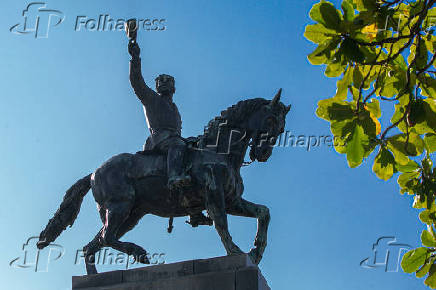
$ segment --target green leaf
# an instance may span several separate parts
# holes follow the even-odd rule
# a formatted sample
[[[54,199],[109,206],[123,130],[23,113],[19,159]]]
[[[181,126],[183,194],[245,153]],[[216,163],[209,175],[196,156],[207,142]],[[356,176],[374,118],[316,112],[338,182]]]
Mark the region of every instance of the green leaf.
[[[424,68],[427,65],[428,53],[426,45],[427,44],[423,41],[421,41],[419,47],[417,51],[417,55],[416,66],[420,69]]]
[[[335,150],[339,153],[343,154],[347,152],[346,144],[351,134],[354,130],[355,124],[355,119],[354,108],[350,102],[343,101],[339,99],[335,98],[331,98],[327,99],[318,101],[318,107],[316,111],[316,115],[321,118],[330,122],[331,122],[331,130],[336,141],[337,139],[338,141],[337,145],[335,142]]]
[[[409,160],[409,162],[408,163],[404,165],[396,164],[396,169],[398,169],[398,171],[406,173],[410,173],[419,169],[419,165],[415,161]]]
[[[361,50],[359,46],[354,40],[350,38],[346,38],[341,44],[338,52],[343,55],[345,56],[346,60],[353,62],[357,62],[360,63],[364,61],[365,57]]]
[[[398,94],[399,93],[399,89],[398,89],[400,81],[396,76],[393,76],[394,73],[396,73],[392,71],[388,73],[390,74],[388,75],[392,75],[386,79],[384,85],[381,90],[380,95],[381,95],[387,98],[391,98]]]
[[[317,116],[328,121],[341,121],[350,119],[354,118],[354,113],[352,105],[348,102],[339,100],[332,98],[321,100],[318,103],[318,107],[316,111]]]
[[[358,124],[359,124],[363,127],[365,134],[367,134],[370,140],[375,140],[376,136],[380,133],[381,127],[380,123],[369,111],[365,109],[360,111],[358,117]]]
[[[424,282],[424,284],[428,286],[433,289],[435,289],[436,287],[436,265],[434,264],[432,264],[429,271],[429,275]]]
[[[378,118],[382,117],[381,116],[380,102],[376,99],[371,99],[373,100],[369,103],[366,103],[366,106],[368,110],[372,113],[374,117]]]
[[[346,21],[353,21],[354,17],[355,14],[353,5],[349,2],[345,0],[344,0],[341,5],[341,7],[344,13],[344,17]]]
[[[383,180],[387,180],[391,178],[394,173],[395,167],[395,161],[394,157],[390,151],[383,147],[382,146],[378,154],[375,159],[372,170],[376,175],[379,178]]]
[[[406,71],[408,66],[405,60],[403,54],[402,56],[401,54],[397,56],[394,60],[395,61],[393,61],[397,68],[398,68],[403,71]]]
[[[424,99],[426,100],[417,101],[416,109],[415,111],[413,106],[410,113],[413,120],[417,124],[413,127],[418,134],[432,133],[436,133],[436,100],[430,99]]]
[[[325,28],[322,24],[316,24],[312,25],[307,25],[305,29],[304,37],[305,37],[309,40],[317,44],[320,44],[336,36],[338,36],[338,34],[336,31]]]
[[[421,94],[424,96],[431,98],[436,98],[436,79],[428,75],[422,74],[418,77],[421,89]]]
[[[427,230],[424,230],[421,235],[421,240],[423,245],[427,247],[436,247],[436,241],[432,234]]]
[[[434,211],[426,209],[419,214],[419,218],[421,221],[422,222],[428,225],[431,225],[435,223],[436,221],[436,216]]]
[[[347,159],[348,163],[351,168],[355,168],[361,164],[365,155],[365,147],[369,145],[369,140],[368,135],[366,135],[363,128],[358,124],[356,124],[350,140],[347,144]]]
[[[396,104],[395,107],[395,111],[393,115],[392,114],[391,123],[393,124],[397,122],[402,118],[405,113],[406,109],[405,106],[399,105],[401,104]],[[405,120],[401,121],[397,127],[402,132],[407,132],[407,129],[405,121],[403,121]]]
[[[337,89],[336,94],[334,98],[341,100],[345,100],[347,98],[348,92],[348,87],[351,85],[352,81],[352,76],[354,68],[351,66],[349,66],[346,71],[342,79],[338,81],[337,82]]]
[[[414,188],[418,183],[418,178],[420,175],[420,173],[416,171],[417,172],[403,173],[398,177],[397,181],[400,186],[408,192]]]
[[[319,3],[314,5],[311,10],[309,14],[310,18],[315,21],[320,23],[327,28],[339,31],[340,29],[341,18],[339,13],[336,9],[332,3],[323,0]]]
[[[434,258],[430,258],[416,273],[416,277],[419,278],[423,278],[429,272],[430,268],[432,265],[434,261]]]
[[[424,140],[426,147],[426,148],[429,153],[432,153],[436,151],[436,134],[428,133],[430,134],[426,134]]]
[[[344,64],[343,66],[340,60],[335,60],[327,65],[327,67],[325,71],[325,75],[328,77],[339,77],[344,72],[345,66]]]
[[[401,134],[395,135],[387,139],[387,145],[389,149],[394,153],[395,159],[398,164],[405,165],[409,163],[410,158],[409,160],[408,156],[416,156],[422,154],[424,147],[424,142],[418,134],[411,132],[409,134],[409,138],[406,149],[407,134]]]
[[[414,249],[408,252],[404,255],[402,259],[401,266],[404,272],[408,273],[412,273],[417,271],[425,262],[428,255],[428,249],[424,247],[419,247],[421,248]]]
[[[353,2],[356,6],[357,10],[361,11],[365,11],[367,10],[372,11],[377,9],[377,2],[373,0],[353,0]]]
[[[353,72],[353,86],[358,89],[360,88],[361,84],[363,81],[363,75],[361,70],[361,66],[356,66]]]
[[[349,141],[351,133],[354,131],[355,124],[355,120],[353,120],[347,119],[347,120],[336,122],[332,122],[331,125],[331,131],[338,142],[337,147],[335,144],[335,149],[338,153],[345,154],[347,153],[347,142]]]
[[[436,7],[433,8],[428,10],[427,16],[423,24],[424,31],[425,30],[429,30],[428,29],[433,27],[435,26],[436,18]]]
[[[340,39],[336,38],[330,38],[332,39],[328,39],[321,44],[310,54],[309,53],[308,60],[309,60],[311,64],[316,65],[324,64],[329,62],[331,57],[333,53],[340,41]]]

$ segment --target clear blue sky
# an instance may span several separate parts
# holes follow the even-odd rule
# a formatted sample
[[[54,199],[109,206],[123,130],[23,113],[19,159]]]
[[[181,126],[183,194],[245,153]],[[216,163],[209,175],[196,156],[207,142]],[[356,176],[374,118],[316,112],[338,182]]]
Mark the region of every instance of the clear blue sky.
[[[1,4],[0,31],[1,42],[0,155],[0,223],[2,234],[0,257],[1,289],[25,289],[62,290],[71,288],[71,275],[85,275],[84,265],[74,265],[75,252],[91,240],[101,226],[92,195],[87,194],[75,225],[63,233],[56,242],[65,248],[65,256],[49,265],[48,273],[36,273],[31,269],[10,268],[9,262],[22,254],[21,247],[28,237],[39,234],[60,204],[65,191],[78,179],[91,172],[112,155],[139,150],[148,134],[142,108],[129,85],[127,42],[124,32],[74,32],[75,18],[79,15],[96,18],[101,14],[108,14],[115,18],[165,18],[167,29],[159,32],[141,31],[138,37],[142,52],[144,78],[150,85],[159,73],[168,73],[175,77],[177,90],[175,99],[182,115],[184,136],[201,134],[205,124],[222,110],[243,98],[271,97],[279,87],[283,87],[283,101],[294,105],[287,119],[287,129],[296,135],[329,135],[328,124],[315,116],[316,103],[320,99],[332,96],[335,91],[335,80],[324,78],[321,67],[310,66],[305,56],[315,48],[303,36],[304,28],[310,21],[307,14],[315,1],[278,0],[262,1],[139,1],[48,1],[48,8],[60,10],[65,14],[65,22],[51,29],[47,39],[36,39],[31,35],[19,35],[8,32],[11,26],[22,21],[21,13],[28,3],[20,0],[3,0]],[[372,244],[381,236],[396,236],[399,242],[419,246],[419,232],[425,227],[417,220],[417,211],[411,208],[411,198],[400,196],[395,179],[383,183],[371,173],[371,161],[351,171],[347,166],[345,158],[326,145],[308,151],[299,147],[277,148],[267,164],[255,164],[243,170],[246,199],[269,206],[272,216],[268,246],[260,267],[273,290],[393,289],[397,290],[426,289],[421,281],[403,273],[386,273],[381,269],[364,269],[359,266],[360,261],[372,254]],[[208,227],[193,229],[184,223],[184,218],[176,219],[173,235],[166,234],[167,220],[147,215],[123,240],[137,242],[150,252],[166,253],[166,263],[224,255],[225,251],[215,230]],[[256,229],[255,220],[230,217],[230,229],[235,241],[246,251],[251,247]],[[122,266],[104,266],[99,271],[122,269]]]

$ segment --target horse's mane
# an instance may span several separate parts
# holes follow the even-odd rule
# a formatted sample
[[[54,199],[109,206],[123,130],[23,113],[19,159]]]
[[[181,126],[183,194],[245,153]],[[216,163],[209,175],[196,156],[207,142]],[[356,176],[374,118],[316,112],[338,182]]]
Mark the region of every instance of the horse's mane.
[[[222,111],[221,111],[220,115],[210,120],[204,131],[203,138],[207,138],[212,132],[216,132],[219,126],[226,122],[227,126],[237,125],[244,121],[246,118],[261,107],[268,104],[271,101],[261,98],[254,98],[252,99],[242,100],[235,104]]]

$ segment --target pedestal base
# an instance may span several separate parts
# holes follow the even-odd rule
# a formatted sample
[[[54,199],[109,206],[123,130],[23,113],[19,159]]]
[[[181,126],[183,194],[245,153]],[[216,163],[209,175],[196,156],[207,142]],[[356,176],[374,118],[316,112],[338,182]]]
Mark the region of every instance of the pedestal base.
[[[253,264],[247,255],[235,255],[208,259],[194,260],[170,264],[164,264],[134,269],[109,272],[102,273],[94,275],[78,276],[73,276],[72,281],[72,290],[172,290],[270,290],[265,279],[257,266]]]

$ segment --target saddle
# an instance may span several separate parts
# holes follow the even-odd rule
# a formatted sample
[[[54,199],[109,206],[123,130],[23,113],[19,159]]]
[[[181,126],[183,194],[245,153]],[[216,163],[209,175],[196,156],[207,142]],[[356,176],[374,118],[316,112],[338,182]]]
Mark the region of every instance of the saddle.
[[[159,150],[153,147],[151,143],[151,139],[147,138],[146,142],[144,145],[144,149],[141,151],[137,151],[136,154],[147,155],[165,155],[166,153]],[[191,148],[198,148],[198,145],[200,141],[200,137],[194,137],[190,136],[192,137],[184,138],[182,136],[182,140],[186,143],[188,149]]]

